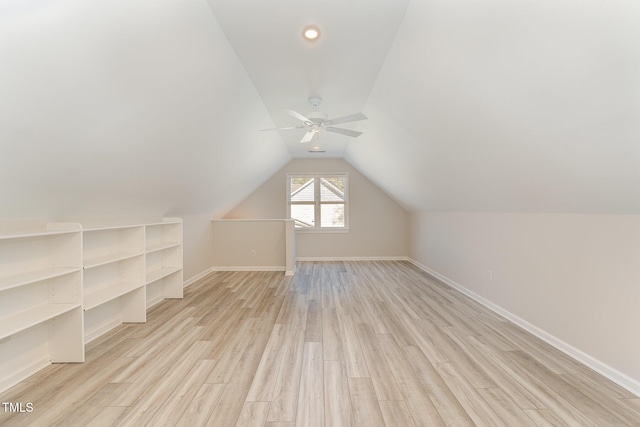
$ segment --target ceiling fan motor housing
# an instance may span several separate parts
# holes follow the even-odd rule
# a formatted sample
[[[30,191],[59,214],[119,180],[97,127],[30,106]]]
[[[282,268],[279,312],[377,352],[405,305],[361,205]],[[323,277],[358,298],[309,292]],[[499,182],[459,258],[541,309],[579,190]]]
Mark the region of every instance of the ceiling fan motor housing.
[[[321,123],[327,120],[328,116],[327,114],[322,112],[317,111],[313,111],[311,112],[305,113],[305,117],[309,119],[314,123]]]
[[[308,100],[314,110],[318,108],[318,107],[322,102],[322,98],[318,97],[309,97]]]

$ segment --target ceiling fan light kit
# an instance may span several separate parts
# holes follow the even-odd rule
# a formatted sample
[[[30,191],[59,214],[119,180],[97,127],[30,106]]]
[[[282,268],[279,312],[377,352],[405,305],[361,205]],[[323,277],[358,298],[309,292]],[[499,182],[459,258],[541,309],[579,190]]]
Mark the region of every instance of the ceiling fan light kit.
[[[340,134],[351,137],[356,137],[362,134],[362,132],[336,127],[332,125],[359,121],[368,119],[363,113],[357,113],[332,119],[328,119],[327,114],[316,110],[323,100],[317,97],[312,97],[308,99],[314,110],[304,115],[292,110],[285,110],[288,114],[302,122],[302,125],[290,127],[269,129],[264,129],[265,131],[270,130],[289,130],[306,129],[307,131],[300,141],[300,143],[304,143],[311,142],[315,136],[322,130]]]

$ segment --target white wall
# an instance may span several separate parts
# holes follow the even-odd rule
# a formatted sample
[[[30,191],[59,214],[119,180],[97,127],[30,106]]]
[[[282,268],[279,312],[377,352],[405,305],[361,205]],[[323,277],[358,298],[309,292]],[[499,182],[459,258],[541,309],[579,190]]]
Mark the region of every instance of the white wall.
[[[463,213],[422,213],[411,214],[411,244],[410,257],[426,267],[456,283],[596,360],[583,359],[626,386],[640,393],[640,342],[638,335],[640,318],[640,215],[626,215]],[[492,280],[487,279],[489,269],[492,273]]]
[[[51,1],[0,0],[0,218],[53,218],[99,216],[182,216],[185,221],[185,279],[210,266],[211,246],[201,242],[202,227],[210,227],[211,213],[223,214],[249,194],[291,158],[278,133],[255,132],[274,123],[205,0],[159,2],[150,0],[115,0],[89,3],[81,0]]]
[[[183,220],[183,257],[184,279],[187,283],[201,274],[210,270],[213,265],[213,241],[212,234],[211,215],[207,213],[205,214],[195,214],[179,215]]]
[[[217,219],[212,221],[213,251],[213,264],[215,270],[265,270],[284,271],[288,274],[293,274],[295,267],[295,260],[293,256],[294,247],[293,224],[292,220],[285,220],[261,219],[257,220],[243,219]]]
[[[631,0],[530,1],[412,0],[364,109],[369,119],[357,125],[363,135],[348,144],[345,158],[379,186],[412,211],[465,212],[564,212],[610,214],[640,214],[640,13],[640,2]]]
[[[285,263],[285,234],[284,221],[220,221],[213,221],[214,251],[214,265],[222,267],[251,267],[265,266],[281,267],[284,271]],[[252,256],[251,251],[255,251],[255,256]]]
[[[294,159],[282,168],[263,185],[227,214],[226,218],[245,218],[280,219],[286,217],[286,173],[345,172],[349,173],[349,225],[350,229],[348,233],[296,233],[296,257],[325,257],[329,258],[344,257],[402,257],[408,254],[408,213],[399,205],[344,160],[331,158],[321,159]]]

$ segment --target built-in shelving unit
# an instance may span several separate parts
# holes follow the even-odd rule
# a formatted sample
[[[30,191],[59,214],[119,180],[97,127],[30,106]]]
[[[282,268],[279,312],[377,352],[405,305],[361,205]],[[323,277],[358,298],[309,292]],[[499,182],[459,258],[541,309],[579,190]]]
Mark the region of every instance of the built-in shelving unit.
[[[34,221],[3,221],[0,227],[0,390],[18,382],[52,362],[84,362],[82,304],[82,260],[81,253],[82,237],[80,224],[52,224]]]
[[[128,224],[116,226],[108,221],[101,221],[82,221],[83,227],[83,265],[84,273],[83,286],[84,290],[85,338],[87,342],[93,339],[123,322],[138,323],[146,321],[146,311],[144,289],[145,284],[144,255],[144,226]]]
[[[151,306],[165,298],[183,298],[183,280],[182,223],[180,219],[167,218],[161,222],[146,225],[145,249],[147,306]]]
[[[181,218],[162,218],[158,219],[97,219],[60,222],[28,221],[0,221],[0,391],[7,389],[52,362],[84,362],[84,343],[91,341],[119,324],[145,322],[147,308],[165,298],[182,298],[183,281],[182,222]]]

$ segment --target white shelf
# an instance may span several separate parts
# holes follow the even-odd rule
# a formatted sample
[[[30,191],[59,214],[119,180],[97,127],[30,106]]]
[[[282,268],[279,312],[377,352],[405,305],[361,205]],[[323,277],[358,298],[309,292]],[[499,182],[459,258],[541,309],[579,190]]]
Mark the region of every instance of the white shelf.
[[[151,253],[163,250],[181,246],[181,243],[173,242],[165,242],[167,243],[161,242],[163,243],[151,244],[147,245],[146,249],[146,253]]]
[[[159,218],[155,217],[151,218],[141,217],[123,217],[119,218],[105,217],[100,217],[96,218],[67,218],[65,221],[81,224],[83,231],[88,232],[104,230],[121,229],[137,227],[170,224],[178,224],[182,222],[182,219],[178,217],[169,217]]]
[[[76,223],[49,223],[42,221],[29,220],[31,221],[4,221],[0,222],[0,240],[11,239],[18,239],[35,237],[50,236],[64,234],[76,233],[81,230],[81,226]]]
[[[9,336],[13,335],[54,318],[72,310],[82,306],[79,304],[43,304],[22,312],[0,319],[0,340]]]
[[[95,223],[88,225],[83,223],[84,228],[83,229],[84,232],[90,232],[110,230],[121,230],[130,228],[134,228],[143,226],[143,224],[139,224],[123,223],[122,225],[106,224],[102,225]]]
[[[167,298],[181,298],[183,290],[182,218],[91,218],[83,220],[49,222],[41,220],[0,221],[0,383],[0,391],[24,379],[33,364],[45,360],[56,362],[84,362],[85,343],[123,322],[146,322],[147,295],[155,302]]]
[[[157,221],[151,221],[144,224],[144,225],[149,226],[163,225],[172,224],[181,224],[183,219],[179,218],[167,217]]]
[[[0,278],[0,291],[4,291],[37,282],[53,278],[80,271],[80,268],[68,268],[58,267],[56,268],[49,268],[16,274]]]
[[[170,275],[180,271],[183,269],[180,267],[165,267],[147,272],[147,278],[146,283],[149,284]]]
[[[36,237],[51,236],[58,235],[75,233],[80,230],[56,230],[38,231],[38,229],[32,229],[30,230],[21,230],[17,232],[9,233],[0,233],[0,240],[11,239],[16,239]]]
[[[84,259],[83,263],[85,269],[99,266],[132,258],[143,255],[143,253],[129,252],[119,252],[110,254],[94,257]]]
[[[84,294],[84,310],[87,311],[127,294],[137,289],[143,288],[144,284],[130,283],[118,283],[103,287],[97,291]]]

